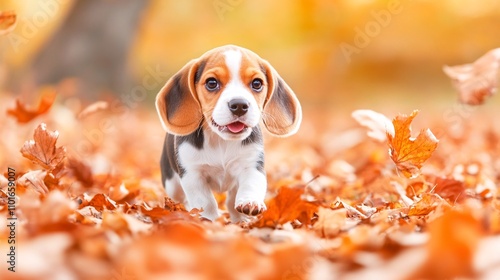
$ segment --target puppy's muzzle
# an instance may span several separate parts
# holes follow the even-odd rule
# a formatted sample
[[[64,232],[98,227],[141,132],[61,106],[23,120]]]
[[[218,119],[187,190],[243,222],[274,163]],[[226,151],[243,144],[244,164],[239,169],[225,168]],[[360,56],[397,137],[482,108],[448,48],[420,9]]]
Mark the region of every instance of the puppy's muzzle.
[[[235,116],[240,117],[244,115],[248,112],[250,105],[251,104],[247,101],[243,99],[234,99],[230,101],[229,100],[228,105],[229,109]]]

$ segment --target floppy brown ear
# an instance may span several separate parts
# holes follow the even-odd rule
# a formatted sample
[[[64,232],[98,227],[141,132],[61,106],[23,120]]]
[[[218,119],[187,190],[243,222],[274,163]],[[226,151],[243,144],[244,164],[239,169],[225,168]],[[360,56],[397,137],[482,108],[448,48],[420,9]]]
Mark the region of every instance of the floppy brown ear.
[[[302,118],[302,111],[301,106],[295,94],[291,89],[279,75],[275,69],[266,61],[263,61],[263,66],[268,82],[268,90],[266,99],[263,110],[263,121],[265,126],[270,133],[275,136],[285,137],[296,133],[299,128]]]
[[[201,109],[195,89],[195,74],[200,65],[199,60],[193,60],[186,64],[183,68],[167,81],[165,85],[156,96],[156,109],[161,121],[162,125],[167,132],[176,135],[187,135],[195,131],[199,126],[203,117]]]

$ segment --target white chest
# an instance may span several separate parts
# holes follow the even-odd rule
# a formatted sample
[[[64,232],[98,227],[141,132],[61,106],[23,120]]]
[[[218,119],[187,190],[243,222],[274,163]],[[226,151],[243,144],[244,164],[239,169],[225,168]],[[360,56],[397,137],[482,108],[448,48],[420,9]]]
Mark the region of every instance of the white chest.
[[[255,169],[263,150],[262,145],[252,143],[244,146],[241,141],[231,141],[215,139],[208,137],[204,141],[202,149],[200,149],[188,143],[182,143],[178,148],[178,158],[181,166],[185,169],[186,173],[194,172],[200,174],[205,181],[214,191],[223,192],[228,190],[235,186],[239,177],[242,173],[251,169]]]

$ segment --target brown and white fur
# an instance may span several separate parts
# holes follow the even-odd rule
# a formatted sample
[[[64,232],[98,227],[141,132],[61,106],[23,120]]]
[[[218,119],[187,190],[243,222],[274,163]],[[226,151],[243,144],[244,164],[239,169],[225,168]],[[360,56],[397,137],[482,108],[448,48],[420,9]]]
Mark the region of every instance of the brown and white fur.
[[[302,117],[301,106],[295,94],[270,64],[251,51],[234,45],[227,45],[208,51],[199,58],[192,60],[170,79],[156,96],[156,106],[162,125],[167,132],[161,158],[162,180],[166,188],[167,195],[176,201],[184,203],[189,210],[194,208],[203,209],[201,215],[213,221],[218,217],[218,206],[212,192],[228,192],[226,203],[232,222],[247,220],[249,216],[255,216],[266,210],[264,202],[267,186],[267,182],[264,167],[264,150],[260,122],[272,135],[284,137],[293,134],[298,130]]]

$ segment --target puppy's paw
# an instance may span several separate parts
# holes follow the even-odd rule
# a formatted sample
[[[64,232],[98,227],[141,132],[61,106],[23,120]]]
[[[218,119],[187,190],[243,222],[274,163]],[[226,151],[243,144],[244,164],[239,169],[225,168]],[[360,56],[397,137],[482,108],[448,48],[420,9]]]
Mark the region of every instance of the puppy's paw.
[[[258,215],[262,213],[267,209],[265,204],[263,202],[249,201],[241,201],[237,203],[236,204],[235,209],[239,212],[250,216],[254,216]]]

